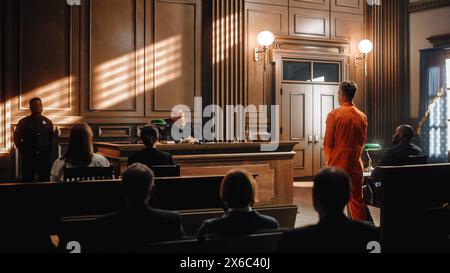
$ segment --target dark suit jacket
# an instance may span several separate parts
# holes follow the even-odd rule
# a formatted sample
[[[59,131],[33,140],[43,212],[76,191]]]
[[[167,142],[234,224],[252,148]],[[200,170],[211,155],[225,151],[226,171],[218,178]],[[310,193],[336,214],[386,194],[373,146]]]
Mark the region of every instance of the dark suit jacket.
[[[95,240],[98,246],[125,245],[130,245],[141,244],[174,240],[181,238],[184,234],[182,226],[181,217],[175,212],[164,211],[151,208],[145,205],[138,207],[130,207],[120,212],[116,213],[97,219],[96,224]]]
[[[402,166],[408,164],[408,156],[424,156],[422,149],[411,143],[403,143],[394,146],[386,150],[383,155],[382,159],[378,162],[377,166]],[[379,178],[379,171],[376,167],[372,175],[372,178],[377,179]]]
[[[229,212],[225,213],[222,217],[213,219],[207,220],[203,223],[198,232],[198,237],[201,237],[205,235],[243,235],[250,234],[261,231],[268,230],[278,229],[279,225],[277,220],[271,217],[263,215],[255,211],[247,212],[238,212]]]
[[[131,165],[135,163],[141,163],[151,168],[153,166],[160,166],[175,165],[175,163],[171,155],[165,152],[157,150],[158,149],[152,148],[146,148],[141,151],[137,153],[130,157],[128,161],[128,165]]]
[[[279,252],[294,253],[362,253],[367,252],[367,243],[374,241],[379,242],[379,233],[376,228],[363,223],[349,220],[344,214],[337,217],[323,219],[316,225],[285,232],[281,238],[278,249]]]
[[[47,118],[43,116],[29,116],[20,120],[15,130],[14,135],[14,142],[16,146],[23,156],[35,156],[37,152],[46,152],[50,154],[51,147],[54,137],[54,130],[52,121]]]

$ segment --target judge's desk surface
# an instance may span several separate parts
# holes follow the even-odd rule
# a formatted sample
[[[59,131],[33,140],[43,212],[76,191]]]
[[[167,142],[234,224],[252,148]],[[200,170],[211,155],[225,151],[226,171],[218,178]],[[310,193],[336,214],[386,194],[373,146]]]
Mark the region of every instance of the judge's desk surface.
[[[262,151],[262,145],[267,143],[254,142],[252,143],[218,143],[196,144],[158,144],[157,149],[170,153],[173,157],[176,163],[180,165],[182,176],[224,175],[232,169],[243,168],[253,174],[257,175],[256,180],[258,189],[257,200],[257,205],[284,205],[293,203],[293,160],[295,156],[294,147],[297,143],[295,142],[280,142],[276,151]],[[99,142],[94,144],[98,153],[106,157],[114,164],[116,171],[116,175],[120,175],[126,170],[128,158],[135,153],[143,149],[145,145],[139,144],[121,144],[103,143]]]

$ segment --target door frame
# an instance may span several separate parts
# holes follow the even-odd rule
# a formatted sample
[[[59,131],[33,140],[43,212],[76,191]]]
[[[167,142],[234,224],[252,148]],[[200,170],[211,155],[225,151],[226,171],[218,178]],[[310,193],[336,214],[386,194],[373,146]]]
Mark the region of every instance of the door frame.
[[[275,102],[280,108],[280,115],[283,115],[283,110],[282,88],[284,83],[295,83],[293,82],[283,82],[283,61],[286,60],[313,61],[311,62],[336,62],[340,63],[340,80],[343,81],[348,80],[350,73],[350,55],[343,53],[329,53],[311,52],[300,50],[274,49],[271,52],[271,62],[274,67],[275,87],[274,92]],[[317,82],[311,82],[305,84],[318,85],[327,85],[327,83]],[[281,126],[280,131],[281,137],[288,132],[284,130]],[[336,85],[336,83],[329,83],[329,85]],[[283,120],[283,116],[281,116],[279,120]],[[302,81],[297,83],[302,84]]]

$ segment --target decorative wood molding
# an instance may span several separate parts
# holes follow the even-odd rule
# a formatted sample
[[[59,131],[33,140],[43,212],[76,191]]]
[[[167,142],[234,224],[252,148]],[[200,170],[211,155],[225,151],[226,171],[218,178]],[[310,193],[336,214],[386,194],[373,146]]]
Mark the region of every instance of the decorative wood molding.
[[[409,3],[409,5],[408,9],[409,13],[412,13],[426,10],[433,9],[445,6],[450,6],[450,0],[421,0],[423,1],[412,2],[414,3]]]
[[[114,137],[126,138],[131,137],[131,126],[99,126],[98,130],[98,134],[99,138],[109,138]]]
[[[443,34],[431,36],[426,39],[435,47],[450,46],[450,33],[446,33],[448,34]]]
[[[337,49],[340,54],[344,53],[349,47],[351,43],[340,40],[329,39],[325,40],[324,39],[306,38],[302,38],[290,36],[276,36],[275,47],[277,49],[283,49],[285,45],[309,46],[322,48],[324,47]]]

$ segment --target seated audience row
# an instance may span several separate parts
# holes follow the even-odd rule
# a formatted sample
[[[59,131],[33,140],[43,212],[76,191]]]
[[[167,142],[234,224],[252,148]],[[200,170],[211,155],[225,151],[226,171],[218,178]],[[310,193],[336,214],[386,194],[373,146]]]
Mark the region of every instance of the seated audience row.
[[[51,170],[51,176],[50,180],[53,182],[60,182],[64,181],[64,168],[90,167],[110,167],[110,163],[106,158],[101,155],[94,153],[93,140],[93,134],[91,128],[85,123],[81,123],[74,126],[71,130],[67,151],[64,155],[55,161]],[[159,166],[176,165],[171,155],[156,149],[156,145],[159,140],[159,134],[157,129],[152,126],[145,126],[141,132],[141,137],[145,145],[145,149],[137,153],[129,158],[129,165],[136,163],[142,163],[150,168],[153,166]]]
[[[333,168],[323,170],[315,177],[313,194],[314,206],[320,216],[320,221],[317,225],[291,231],[284,233],[279,245],[279,252],[365,252],[368,242],[379,241],[378,229],[363,223],[349,220],[342,212],[350,197],[350,188],[349,177],[343,170]],[[153,172],[145,165],[137,163],[130,166],[123,176],[123,192],[129,206],[123,211],[97,219],[95,238],[97,245],[101,247],[140,244],[175,240],[183,238],[183,229],[181,219],[177,213],[153,209],[147,205],[154,187]],[[256,184],[252,176],[244,170],[233,170],[224,178],[221,188],[221,198],[228,209],[222,217],[205,221],[198,232],[199,240],[208,235],[217,236],[249,235],[257,232],[278,230],[279,225],[276,219],[258,213],[251,208],[255,201],[256,191]]]

